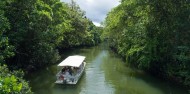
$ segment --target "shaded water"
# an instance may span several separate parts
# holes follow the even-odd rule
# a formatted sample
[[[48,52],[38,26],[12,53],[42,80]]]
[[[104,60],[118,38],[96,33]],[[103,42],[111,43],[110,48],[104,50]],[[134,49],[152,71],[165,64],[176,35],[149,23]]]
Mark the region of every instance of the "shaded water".
[[[186,90],[181,87],[171,83],[157,79],[157,78],[149,75],[142,71],[134,69],[131,68],[126,66],[124,62],[116,55],[112,52],[103,44],[98,46],[89,48],[83,48],[65,52],[62,56],[62,60],[66,58],[68,56],[77,54],[86,56],[86,63],[87,63],[85,71],[83,75],[77,84],[78,85],[58,85],[54,84],[56,78],[55,76],[58,70],[57,69],[57,64],[48,67],[40,70],[34,73],[28,74],[26,78],[28,79],[32,88],[32,91],[36,94],[187,94],[187,90]]]

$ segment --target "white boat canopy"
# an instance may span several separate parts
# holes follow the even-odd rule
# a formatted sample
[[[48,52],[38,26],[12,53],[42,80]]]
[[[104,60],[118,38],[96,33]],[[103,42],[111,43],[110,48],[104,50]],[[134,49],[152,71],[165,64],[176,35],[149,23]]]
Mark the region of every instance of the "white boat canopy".
[[[68,66],[79,67],[81,65],[85,58],[85,56],[75,55],[74,56],[70,56],[68,57],[59,64],[58,66]]]

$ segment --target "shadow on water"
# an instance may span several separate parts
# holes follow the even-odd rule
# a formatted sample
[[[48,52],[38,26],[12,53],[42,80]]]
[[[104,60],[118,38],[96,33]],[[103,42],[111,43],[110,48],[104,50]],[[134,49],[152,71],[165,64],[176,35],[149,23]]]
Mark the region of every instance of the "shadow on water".
[[[57,65],[57,64],[49,66],[49,67],[42,69],[34,73],[27,75],[27,79],[28,79],[32,88],[32,92],[33,90],[35,94],[187,94],[187,90],[184,89],[171,83],[161,80],[150,75],[140,70],[134,69],[131,68],[126,66],[126,65],[122,59],[111,51],[109,49],[106,44],[102,44],[94,47],[84,48],[72,49],[68,51],[66,51],[61,55],[62,57],[61,61],[70,55],[77,55],[75,54],[87,56],[86,57],[86,68],[84,73],[79,81],[76,85],[58,85],[54,84],[56,78],[55,76],[58,70]]]

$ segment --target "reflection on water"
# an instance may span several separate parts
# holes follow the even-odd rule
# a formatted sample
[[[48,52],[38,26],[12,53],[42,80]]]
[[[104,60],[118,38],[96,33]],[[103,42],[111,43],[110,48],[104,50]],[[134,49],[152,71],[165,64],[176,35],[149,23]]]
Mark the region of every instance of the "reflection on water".
[[[137,72],[136,72],[128,67],[125,67],[123,62],[119,58],[112,56],[105,56],[104,59],[104,63],[102,63],[102,70],[104,70],[106,80],[111,84],[114,86],[115,90],[114,94],[165,94],[158,88],[156,88],[147,83],[143,80],[140,78],[135,77],[136,74],[137,76]],[[110,62],[109,58],[112,57],[112,59]],[[108,53],[107,55],[109,55]]]
[[[145,73],[142,71],[134,69],[132,69],[126,66],[124,62],[116,55],[112,52],[105,45],[101,45],[95,47],[71,50],[66,52],[62,55],[63,59],[64,59],[69,55],[73,55],[77,54],[86,56],[86,63],[87,61],[86,69],[83,75],[77,84],[78,85],[58,85],[54,84],[56,78],[55,76],[57,72],[57,65],[53,65],[46,68],[42,69],[37,72],[29,74],[26,78],[30,81],[30,85],[35,94],[187,94],[187,91],[183,89],[178,86],[172,84],[165,81],[162,81]]]

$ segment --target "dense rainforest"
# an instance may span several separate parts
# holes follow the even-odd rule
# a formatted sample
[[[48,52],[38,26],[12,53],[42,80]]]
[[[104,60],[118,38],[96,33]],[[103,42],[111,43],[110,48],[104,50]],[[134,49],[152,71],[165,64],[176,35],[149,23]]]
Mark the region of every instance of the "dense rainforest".
[[[31,71],[50,64],[56,63],[60,58],[59,54],[60,50],[64,52],[64,49],[83,46],[92,46],[102,42],[100,37],[103,32],[104,38],[108,40],[110,47],[125,59],[128,64],[152,73],[161,77],[177,82],[190,88],[190,1],[188,0],[120,0],[121,4],[108,13],[104,25],[104,32],[102,31],[103,27],[97,27],[85,16],[85,12],[81,10],[77,4],[72,0],[71,4],[64,3],[59,0],[1,0],[0,3],[0,94],[31,94],[32,92],[28,84],[28,82],[23,79],[24,72]]]
[[[121,4],[108,13],[104,25],[105,26],[104,35],[109,41],[110,47],[113,49],[126,60],[127,64],[137,67],[137,68],[145,70],[156,75],[182,84],[190,88],[190,1],[188,0],[121,0]]]
[[[59,0],[1,0],[0,3],[0,66],[0,90],[1,94],[28,94],[32,93],[30,88],[28,85],[27,81],[23,80],[23,71],[29,71],[37,69],[37,68],[46,66],[46,65],[55,63],[59,60],[60,56],[59,54],[59,50],[65,49],[73,47],[86,46],[92,46],[97,44],[101,41],[100,36],[102,32],[102,27],[97,27],[85,16],[85,12],[81,10],[77,4],[72,0],[71,4],[64,3]]]

